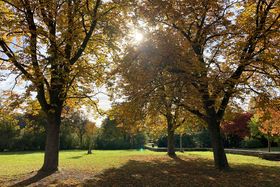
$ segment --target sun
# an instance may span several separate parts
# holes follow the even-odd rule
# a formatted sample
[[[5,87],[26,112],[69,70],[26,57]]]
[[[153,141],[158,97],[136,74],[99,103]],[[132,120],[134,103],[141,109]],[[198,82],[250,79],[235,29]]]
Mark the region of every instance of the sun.
[[[144,37],[143,33],[141,33],[141,32],[136,30],[136,31],[133,32],[132,36],[135,42],[139,42],[143,41]]]

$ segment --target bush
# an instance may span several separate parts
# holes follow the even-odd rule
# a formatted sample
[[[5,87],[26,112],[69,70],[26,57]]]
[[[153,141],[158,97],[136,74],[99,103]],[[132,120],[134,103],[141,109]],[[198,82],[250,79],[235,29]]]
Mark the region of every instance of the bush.
[[[193,140],[193,136],[191,135],[183,135],[182,138],[182,147],[187,148],[191,148],[195,147],[195,144]],[[157,142],[158,147],[167,147],[167,136],[163,136],[159,138]],[[175,143],[175,147],[179,148],[180,146],[180,137],[179,135],[175,135],[174,138]]]
[[[241,143],[241,147],[244,148],[259,148],[263,147],[263,145],[261,141],[257,139],[248,138],[246,137]]]
[[[134,149],[143,148],[145,143],[146,138],[143,133],[138,133],[134,135],[129,134],[123,130],[124,129],[118,127],[115,121],[108,118],[106,119],[105,119],[103,123],[99,133],[96,139],[95,148],[98,149],[109,149],[113,150],[120,149]]]
[[[193,136],[193,140],[195,145],[195,147],[201,147],[206,148],[211,147],[211,142],[210,135],[207,129],[205,129],[200,132],[196,133],[191,136]]]
[[[224,146],[228,148],[239,148],[241,144],[242,140],[239,136],[235,135],[226,135],[228,136],[224,137]]]
[[[32,150],[44,150],[45,144],[45,134],[44,132],[40,132],[24,131],[21,136],[20,136],[17,138],[13,147],[13,150],[17,151]]]
[[[62,123],[61,127],[60,140],[60,149],[64,150],[71,149],[79,147],[79,139],[76,134],[75,134],[73,129],[67,124]]]
[[[0,151],[8,150],[12,150],[14,146],[14,141],[15,143],[16,138],[19,134],[19,129],[17,126],[16,122],[8,119],[4,119],[2,118],[0,122]]]

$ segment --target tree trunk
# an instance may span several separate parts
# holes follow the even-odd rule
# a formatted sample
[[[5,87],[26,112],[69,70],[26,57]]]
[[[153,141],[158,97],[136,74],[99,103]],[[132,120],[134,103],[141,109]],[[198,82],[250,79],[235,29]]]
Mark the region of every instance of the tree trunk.
[[[41,171],[48,172],[53,172],[58,170],[59,156],[59,141],[60,125],[61,121],[60,116],[55,116],[57,117],[48,117],[48,124],[46,127],[46,141],[45,150],[44,161]]]
[[[168,135],[167,140],[168,138],[168,143],[167,152],[170,157],[172,157],[176,156],[175,149],[174,133],[173,125],[170,118],[169,120],[168,118]]]
[[[92,147],[91,142],[88,148],[88,154],[92,154]]]
[[[268,144],[268,152],[271,152],[271,144],[270,137],[267,138]]]
[[[88,149],[88,154],[92,154],[92,144],[93,144],[91,139],[90,137]]]
[[[214,120],[212,120],[208,122],[208,127],[211,139],[211,142],[213,150],[215,166],[217,169],[224,170],[229,168],[229,167],[226,155],[224,149],[224,148],[220,131],[220,128],[219,123]]]

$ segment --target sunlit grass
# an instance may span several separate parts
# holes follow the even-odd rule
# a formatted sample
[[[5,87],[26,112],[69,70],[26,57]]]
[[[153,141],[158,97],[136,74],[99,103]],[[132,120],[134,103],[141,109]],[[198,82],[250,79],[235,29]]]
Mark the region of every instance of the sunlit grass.
[[[117,167],[123,164],[128,160],[130,156],[139,155],[163,155],[166,153],[159,153],[148,151],[133,150],[107,151],[93,151],[93,154],[89,155],[88,156],[87,151],[77,150],[73,150],[69,151],[60,151],[60,167],[62,170],[67,169],[72,169],[86,171],[91,171],[93,170],[98,172],[104,169],[112,167]],[[34,171],[39,170],[42,165],[44,156],[43,152],[12,152],[10,153],[0,153],[0,178],[10,177],[15,175],[19,175]]]
[[[247,164],[263,166],[279,166],[280,168],[280,162],[274,161],[265,160],[258,157],[252,156],[246,156],[234,154],[227,154],[227,156],[228,160],[231,165],[242,165]],[[213,158],[213,153],[208,151],[204,152],[193,152],[185,153],[188,155],[194,157],[210,159],[212,160]]]
[[[106,169],[112,168],[116,168],[120,167],[126,163],[134,157],[154,157],[159,160],[163,157],[167,157],[165,152],[158,152],[134,150],[103,151],[93,151],[93,154],[89,155],[86,154],[86,151],[78,150],[72,151],[60,151],[60,166],[61,170],[71,170],[92,173],[90,172],[98,173]],[[16,177],[38,170],[41,166],[43,162],[43,152],[14,152],[12,153],[0,153],[0,180],[8,179]],[[264,160],[257,157],[246,156],[227,154],[230,165],[238,167],[243,165],[257,167],[259,166],[274,167],[280,167],[280,162],[270,161]],[[184,157],[192,159],[211,160],[214,158],[212,152],[188,152],[182,153],[178,152],[178,157]]]

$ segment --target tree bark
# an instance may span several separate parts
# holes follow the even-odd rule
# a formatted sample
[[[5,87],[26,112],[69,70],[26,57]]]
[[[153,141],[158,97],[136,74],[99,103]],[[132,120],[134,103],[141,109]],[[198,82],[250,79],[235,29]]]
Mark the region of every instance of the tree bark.
[[[88,149],[88,154],[92,154],[92,146],[93,142],[92,141],[90,137]]]
[[[46,143],[45,148],[44,161],[41,171],[46,172],[53,172],[58,170],[59,156],[59,140],[61,117],[59,116],[49,116],[47,120],[48,120],[48,124],[46,127]]]
[[[173,124],[171,121],[171,119],[166,120],[168,121],[168,135],[167,139],[168,141],[167,153],[170,157],[174,157],[176,156],[175,149],[174,133]]]
[[[92,145],[90,144],[88,148],[88,154],[92,154]]]
[[[271,152],[271,144],[270,137],[267,138],[268,144],[268,152]]]
[[[215,167],[220,170],[224,170],[229,168],[229,167],[226,155],[224,149],[224,148],[220,131],[219,122],[217,122],[214,120],[210,120],[208,123],[208,127],[211,139],[211,142],[213,150]]]

